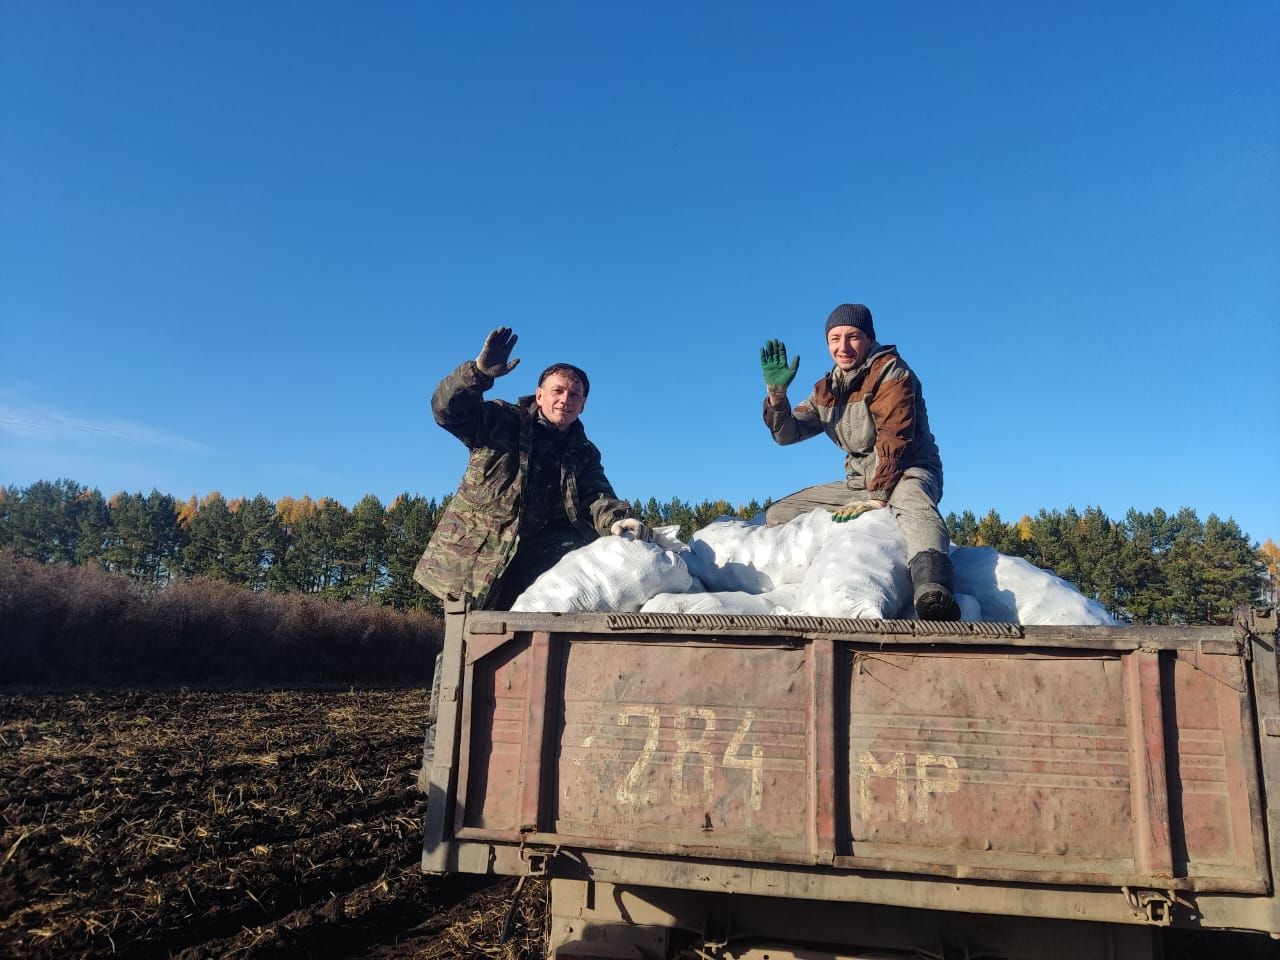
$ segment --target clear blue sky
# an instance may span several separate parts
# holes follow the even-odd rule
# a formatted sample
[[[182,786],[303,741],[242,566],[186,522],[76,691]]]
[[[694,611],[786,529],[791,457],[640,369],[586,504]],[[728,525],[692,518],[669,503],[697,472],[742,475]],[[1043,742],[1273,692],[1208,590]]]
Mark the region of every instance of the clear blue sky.
[[[823,438],[780,449],[760,422],[759,345],[776,336],[802,357],[799,382],[809,385],[826,370],[822,320],[842,300],[870,304],[881,341],[895,344],[921,377],[946,470],[945,511],[998,509],[1008,520],[1043,507],[1178,508],[1235,517],[1254,539],[1280,538],[1280,436],[1275,375],[1280,335],[1280,3],[773,3],[541,4],[76,3],[0,3],[0,484],[69,477],[100,489],[339,498],[451,493],[465,464],[465,450],[431,421],[428,396],[441,376],[476,352],[491,326],[513,326],[523,364],[490,395],[509,398],[531,391],[538,370],[561,358],[587,368],[594,384],[583,421],[622,497],[762,499],[840,475],[842,455]]]

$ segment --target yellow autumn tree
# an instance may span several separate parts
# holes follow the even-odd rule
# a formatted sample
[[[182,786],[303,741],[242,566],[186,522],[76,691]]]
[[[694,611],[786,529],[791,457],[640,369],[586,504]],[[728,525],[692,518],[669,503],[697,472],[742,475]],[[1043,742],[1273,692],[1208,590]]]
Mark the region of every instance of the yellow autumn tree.
[[[1264,589],[1267,599],[1273,603],[1280,599],[1280,547],[1273,539],[1269,538],[1261,545],[1258,551],[1265,569],[1266,583]]]
[[[189,531],[194,523],[195,518],[199,505],[196,495],[192,494],[188,500],[178,505],[177,510],[177,524],[183,529]]]
[[[1021,542],[1027,542],[1034,539],[1032,525],[1032,521],[1029,515],[1024,514],[1016,525],[1017,534]]]
[[[309,496],[305,494],[300,499],[289,496],[280,497],[276,505],[276,513],[281,522],[288,526],[294,525],[313,516],[317,507]]]

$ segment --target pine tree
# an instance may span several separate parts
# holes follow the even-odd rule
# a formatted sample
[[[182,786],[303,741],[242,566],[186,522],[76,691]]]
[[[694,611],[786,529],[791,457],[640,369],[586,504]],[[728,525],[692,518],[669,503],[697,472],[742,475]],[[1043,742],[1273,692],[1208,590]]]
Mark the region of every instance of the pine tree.
[[[106,500],[97,488],[90,490],[86,489],[77,497],[74,509],[75,521],[77,529],[76,545],[73,563],[80,565],[87,564],[99,560],[106,549],[110,526],[110,511]]]
[[[315,512],[315,503],[305,494],[300,498],[285,496],[277,500],[275,520],[276,540],[273,552],[273,561],[266,577],[267,588],[280,592],[309,589],[305,549],[306,525]],[[303,549],[299,549],[299,542],[304,544]]]
[[[382,593],[382,601],[400,609],[427,609],[442,612],[440,601],[413,580],[413,572],[432,535],[445,504],[439,504],[433,500],[401,493],[386,512],[385,521],[388,583]]]
[[[976,515],[971,510],[966,510],[958,515],[953,512],[949,513],[945,520],[952,541],[958,546],[971,546],[975,544],[978,522]]]
[[[193,517],[182,554],[181,568],[184,574],[191,576],[203,576],[235,582],[235,572],[232,567],[232,558],[236,551],[237,539],[233,516],[228,503],[218,491],[212,491],[201,500]]]
[[[14,500],[9,500],[8,540],[17,552],[39,562],[71,564],[75,562],[79,532],[73,504],[85,489],[72,480],[60,479],[54,482],[38,481],[25,489]]]
[[[973,537],[973,544],[979,546],[990,546],[1002,553],[1013,554],[1021,542],[1017,530],[1011,525],[1004,522],[999,513],[993,509],[978,522]]]
[[[343,599],[359,599],[369,603],[385,585],[387,577],[386,532],[384,521],[385,510],[377,496],[370,494],[362,498],[350,512],[346,526],[339,540],[338,548],[343,568],[346,573],[340,595]]]
[[[110,517],[102,558],[104,565],[109,569],[126,575],[139,582],[154,582],[153,550],[146,500],[141,494],[121,491],[112,495],[108,502]]]
[[[317,501],[316,510],[305,525],[304,553],[308,578],[313,592],[336,598],[343,597],[345,590],[345,583],[351,572],[344,567],[341,545],[350,517],[348,509],[337,501],[323,496]]]
[[[143,509],[146,522],[147,554],[146,564],[150,582],[157,583],[168,582],[180,573],[182,554],[187,541],[187,534],[178,521],[179,506],[174,497],[153,489],[144,502]]]
[[[241,498],[228,503],[231,519],[225,561],[226,577],[230,582],[257,590],[265,587],[280,537],[276,521],[276,509],[274,504],[261,493],[250,500]]]
[[[1211,624],[1231,624],[1238,608],[1258,599],[1264,584],[1264,566],[1234,519],[1221,520],[1213,513],[1205,520],[1199,573],[1201,607],[1196,621]]]

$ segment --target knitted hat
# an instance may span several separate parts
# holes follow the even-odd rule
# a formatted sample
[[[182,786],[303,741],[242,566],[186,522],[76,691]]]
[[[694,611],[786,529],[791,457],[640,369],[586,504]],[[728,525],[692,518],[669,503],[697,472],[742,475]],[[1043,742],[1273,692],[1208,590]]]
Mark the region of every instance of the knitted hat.
[[[874,341],[875,333],[871,311],[864,304],[841,304],[831,312],[826,321],[824,333],[829,333],[832,328],[840,326],[852,326],[858,328]]]

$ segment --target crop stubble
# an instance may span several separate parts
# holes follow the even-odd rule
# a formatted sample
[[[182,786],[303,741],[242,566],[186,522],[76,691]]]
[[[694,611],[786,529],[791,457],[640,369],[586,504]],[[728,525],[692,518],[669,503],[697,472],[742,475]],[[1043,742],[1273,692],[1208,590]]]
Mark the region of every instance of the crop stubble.
[[[425,797],[415,789],[426,703],[424,690],[389,691],[76,695],[0,695],[0,955],[35,957],[123,956],[356,957],[532,957],[540,955],[542,890],[526,888],[510,940],[498,942],[512,885],[462,877],[428,878],[418,871]]]

